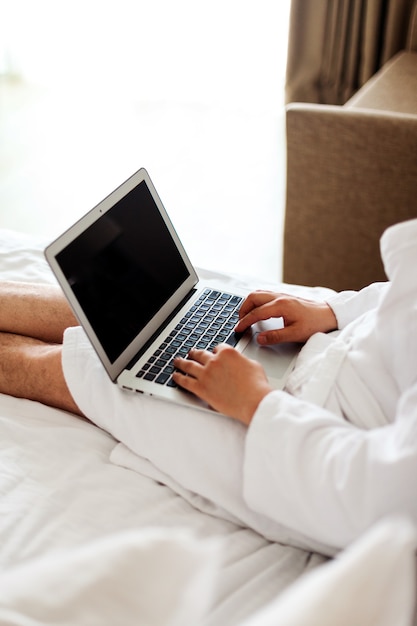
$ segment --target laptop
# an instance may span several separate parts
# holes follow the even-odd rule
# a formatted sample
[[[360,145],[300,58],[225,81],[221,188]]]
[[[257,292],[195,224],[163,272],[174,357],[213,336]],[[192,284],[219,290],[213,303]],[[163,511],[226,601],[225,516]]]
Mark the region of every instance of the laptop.
[[[45,255],[74,312],[112,381],[123,389],[150,395],[180,404],[211,410],[206,404],[191,394],[177,387],[172,379],[174,357],[178,354],[185,356],[192,346],[210,350],[220,343],[227,343],[263,365],[271,385],[277,389],[283,388],[300,349],[299,344],[282,344],[272,347],[260,347],[255,340],[261,324],[238,336],[234,331],[240,306],[246,294],[225,291],[220,285],[206,284],[200,280],[175,230],[146,170],[141,168],[46,248]],[[271,321],[275,329],[281,321],[276,319]]]

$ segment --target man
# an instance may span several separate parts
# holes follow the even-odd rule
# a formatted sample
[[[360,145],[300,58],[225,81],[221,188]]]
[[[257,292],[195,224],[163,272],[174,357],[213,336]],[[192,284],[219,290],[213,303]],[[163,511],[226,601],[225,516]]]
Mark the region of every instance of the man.
[[[263,344],[285,341],[306,341],[285,391],[272,391],[261,367],[228,346],[220,346],[213,354],[193,349],[187,359],[177,359],[175,379],[186,390],[194,392],[234,421],[195,410],[171,408],[155,400],[125,393],[109,382],[84,336],[71,313],[62,294],[55,288],[4,283],[0,290],[0,350],[2,392],[39,401],[87,417],[138,454],[149,459],[186,488],[218,504],[271,538],[332,553],[348,544],[382,516],[404,513],[417,523],[417,501],[414,484],[417,471],[417,227],[417,219],[388,229],[380,244],[389,282],[372,285],[359,292],[344,292],[320,303],[267,292],[254,292],[244,302],[236,330],[243,331],[257,320],[283,316],[285,328],[259,335]],[[211,463],[214,478],[208,487],[199,475],[200,465]],[[191,432],[199,453],[194,461],[184,441]],[[216,448],[224,461],[212,457]],[[234,427],[240,421],[249,429]],[[174,461],[166,466],[171,453]]]

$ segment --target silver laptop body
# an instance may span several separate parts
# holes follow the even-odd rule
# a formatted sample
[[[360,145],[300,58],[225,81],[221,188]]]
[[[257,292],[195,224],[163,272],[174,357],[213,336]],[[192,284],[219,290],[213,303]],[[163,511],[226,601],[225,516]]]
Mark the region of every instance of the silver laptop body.
[[[300,348],[295,344],[283,344],[272,347],[260,347],[255,341],[256,327],[239,337],[233,331],[238,309],[245,293],[227,293],[221,286],[217,289],[201,282],[181,243],[146,170],[140,169],[46,248],[45,255],[75,314],[85,331],[112,381],[124,389],[156,396],[177,403],[210,409],[198,399],[176,387],[169,375],[180,337],[189,336],[181,347],[182,354],[193,345],[211,350],[216,343],[228,342],[246,355],[262,363],[273,388],[283,388]],[[231,316],[222,335],[213,335],[217,330],[198,329],[198,334],[189,318],[196,319],[197,305],[203,309],[202,315],[211,318],[221,310],[222,321]]]

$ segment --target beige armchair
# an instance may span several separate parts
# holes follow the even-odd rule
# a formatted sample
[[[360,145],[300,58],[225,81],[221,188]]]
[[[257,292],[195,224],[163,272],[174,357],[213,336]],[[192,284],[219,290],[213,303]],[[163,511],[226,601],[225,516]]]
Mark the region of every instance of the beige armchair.
[[[379,254],[379,238],[385,228],[394,223],[417,216],[417,13],[410,28],[408,47],[391,60],[343,106],[304,104],[292,104],[287,107],[287,192],[284,234],[283,280],[290,283],[327,286],[337,290],[356,289],[377,280],[386,280]]]

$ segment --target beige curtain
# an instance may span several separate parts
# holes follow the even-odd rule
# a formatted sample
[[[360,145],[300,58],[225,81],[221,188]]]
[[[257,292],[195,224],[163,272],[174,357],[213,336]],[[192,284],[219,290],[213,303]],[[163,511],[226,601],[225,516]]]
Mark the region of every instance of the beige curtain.
[[[286,102],[310,102],[330,104],[343,104],[381,65],[398,51],[405,47],[409,20],[414,0],[292,0],[291,8],[286,87]]]

